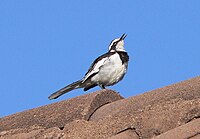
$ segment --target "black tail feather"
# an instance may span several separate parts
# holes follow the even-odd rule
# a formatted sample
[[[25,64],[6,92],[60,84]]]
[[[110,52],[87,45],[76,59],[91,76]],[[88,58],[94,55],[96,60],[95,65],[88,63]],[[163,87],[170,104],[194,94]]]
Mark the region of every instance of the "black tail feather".
[[[80,81],[77,81],[59,90],[52,94],[48,97],[50,100],[55,99],[64,94],[70,91],[81,87],[82,81],[83,80],[78,80]]]

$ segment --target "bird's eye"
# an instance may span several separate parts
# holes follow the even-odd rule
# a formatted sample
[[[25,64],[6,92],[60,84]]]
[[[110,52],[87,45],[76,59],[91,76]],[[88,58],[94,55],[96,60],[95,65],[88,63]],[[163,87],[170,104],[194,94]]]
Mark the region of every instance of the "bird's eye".
[[[117,42],[114,42],[113,45],[117,45]]]

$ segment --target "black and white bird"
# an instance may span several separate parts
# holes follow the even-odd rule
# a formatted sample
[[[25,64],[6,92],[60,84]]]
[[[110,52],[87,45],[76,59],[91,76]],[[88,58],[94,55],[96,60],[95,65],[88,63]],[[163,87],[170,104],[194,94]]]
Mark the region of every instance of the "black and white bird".
[[[51,99],[55,99],[64,94],[72,90],[80,88],[84,88],[84,92],[96,86],[103,88],[101,89],[105,89],[105,86],[110,86],[115,84],[122,80],[127,71],[128,65],[129,57],[127,53],[124,48],[124,40],[127,36],[128,35],[124,34],[119,38],[115,39],[110,43],[108,52],[102,55],[95,60],[90,67],[88,71],[85,75],[85,77],[63,88],[52,94],[48,97],[51,101]]]

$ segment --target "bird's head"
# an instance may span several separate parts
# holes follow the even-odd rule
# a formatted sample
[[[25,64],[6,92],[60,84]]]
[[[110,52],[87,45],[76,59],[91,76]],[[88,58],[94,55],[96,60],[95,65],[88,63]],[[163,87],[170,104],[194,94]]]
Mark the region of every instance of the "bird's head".
[[[124,39],[125,39],[127,35],[124,33],[121,37],[116,39],[112,40],[109,46],[109,52],[112,52],[121,51],[125,52],[124,45]]]

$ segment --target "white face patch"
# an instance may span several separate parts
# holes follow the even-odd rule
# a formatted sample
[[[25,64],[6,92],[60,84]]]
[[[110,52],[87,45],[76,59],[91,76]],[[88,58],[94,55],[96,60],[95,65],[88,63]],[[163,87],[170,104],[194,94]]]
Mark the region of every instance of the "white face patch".
[[[113,52],[116,51],[125,51],[124,48],[124,40],[118,41],[121,39],[119,38],[115,39],[114,39],[109,46],[109,51]],[[114,45],[115,45],[114,50],[112,47]],[[116,43],[117,44],[115,44],[115,43]]]
[[[121,41],[117,43],[116,50],[116,51],[120,51],[121,50],[125,51],[124,48],[124,40],[121,40]]]
[[[116,38],[118,39],[115,39],[111,42],[109,46],[109,50],[111,50],[111,48],[115,42],[119,41],[120,38]]]

